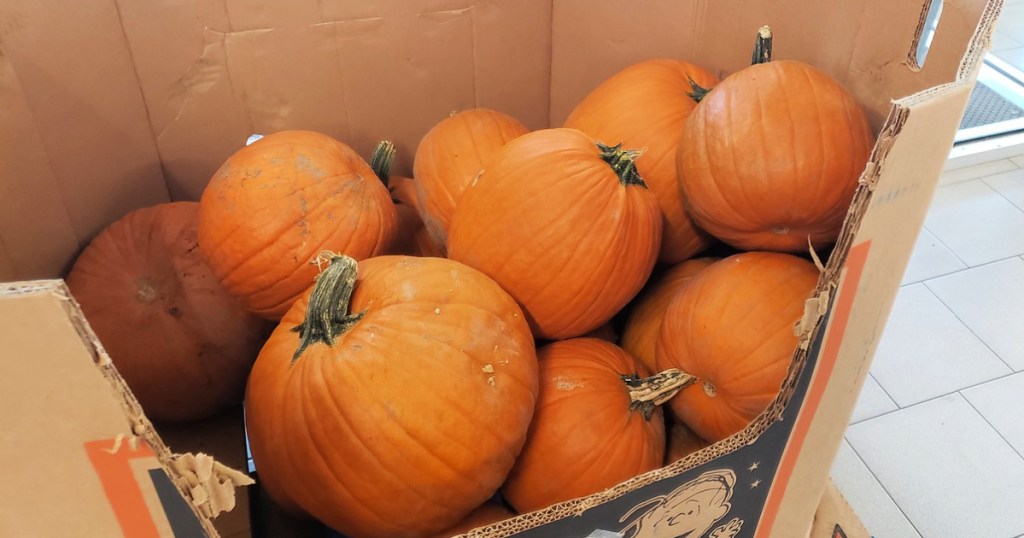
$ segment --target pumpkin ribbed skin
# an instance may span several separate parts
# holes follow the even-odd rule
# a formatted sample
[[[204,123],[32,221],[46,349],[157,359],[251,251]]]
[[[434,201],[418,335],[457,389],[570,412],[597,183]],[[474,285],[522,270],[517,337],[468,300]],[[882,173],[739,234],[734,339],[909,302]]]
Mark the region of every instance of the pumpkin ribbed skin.
[[[621,346],[652,371],[657,370],[655,359],[655,350],[664,313],[675,294],[688,282],[701,271],[714,263],[718,259],[710,258],[699,258],[685,261],[669,269],[655,282],[650,284],[634,301],[622,333]]]
[[[645,419],[642,412],[630,410],[631,398],[622,376],[636,373],[645,378],[649,373],[625,351],[611,343],[593,338],[577,338],[551,343],[537,350],[540,369],[540,393],[535,414],[525,446],[502,489],[503,497],[520,513],[536,510],[555,503],[595,493],[642,473],[662,466],[665,449],[664,419],[660,408],[655,407],[649,419]]]
[[[488,501],[473,511],[464,519],[453,527],[434,535],[429,538],[448,538],[465,533],[475,528],[482,527],[514,516],[514,514],[502,505],[492,501]]]
[[[667,465],[675,462],[710,445],[711,444],[698,436],[687,426],[683,423],[677,421],[667,428],[667,447],[665,463]]]
[[[697,383],[684,389],[669,402],[672,412],[703,439],[714,443],[741,430],[770,404],[779,392],[798,342],[793,326],[803,315],[805,301],[811,297],[817,282],[818,270],[808,261],[788,254],[759,252],[748,252],[729,257],[716,263],[696,276],[677,294],[666,310],[656,350],[658,368],[678,368],[700,379]]]
[[[344,253],[358,259],[380,254],[390,246],[396,232],[397,216],[387,190],[364,160],[348,146],[323,134],[307,131],[285,131],[268,135],[232,155],[212,177],[201,198],[199,233],[200,248],[224,288],[251,311],[270,319],[279,319],[297,297],[312,285],[317,269],[310,261],[323,249]]]
[[[270,496],[297,507],[351,537],[420,537],[451,527],[493,495],[504,479],[525,441],[537,394],[537,365],[533,339],[520,309],[506,292],[482,273],[447,259],[383,255],[360,262],[348,313],[366,312],[331,344],[312,343],[291,364],[301,339],[292,329],[307,320],[307,295],[293,305],[260,353],[250,377],[246,401],[246,421],[254,461]]]
[[[577,129],[609,145],[621,143],[628,148],[644,148],[644,154],[636,161],[640,175],[657,196],[663,218],[663,238],[658,260],[671,264],[685,260],[705,249],[712,240],[709,235],[695,227],[685,210],[679,185],[676,164],[679,137],[688,116],[698,103],[690,94],[693,90],[690,79],[707,90],[719,82],[716,76],[694,64],[672,59],[651,59],[632,65],[605,80],[579,103],[566,120],[563,126]]]
[[[247,375],[270,328],[263,320],[248,313],[222,289],[197,249],[198,202],[174,202],[135,210],[110,225],[94,238],[77,259],[65,281],[115,365],[149,417],[156,420],[199,420],[242,400]]]
[[[610,320],[641,288],[654,267],[661,238],[661,219],[655,195],[641,183],[625,182],[601,156],[602,151],[594,140],[576,129],[557,128],[531,132],[507,144],[464,193],[449,236],[448,255],[491,276],[523,306],[537,338],[561,339],[580,336]]]
[[[504,144],[529,131],[522,123],[507,114],[484,108],[476,108],[459,112],[441,121],[425,134],[418,145],[415,153],[413,175],[416,179],[419,210],[426,228],[436,244],[446,246],[450,226],[458,201],[466,187]]]
[[[742,250],[806,251],[809,236],[814,247],[824,247],[835,241],[874,142],[866,117],[851,95],[826,73],[801,62],[783,60],[753,65],[729,76],[711,91],[689,117],[679,143],[678,164],[680,183],[691,216],[697,224],[719,239]]]

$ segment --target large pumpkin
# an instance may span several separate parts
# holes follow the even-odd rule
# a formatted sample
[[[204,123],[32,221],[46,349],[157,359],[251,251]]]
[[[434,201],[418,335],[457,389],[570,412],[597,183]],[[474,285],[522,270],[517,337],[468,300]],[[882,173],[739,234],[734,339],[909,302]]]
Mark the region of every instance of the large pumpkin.
[[[637,160],[638,173],[657,196],[663,218],[663,237],[659,257],[661,262],[673,264],[688,259],[708,246],[711,240],[709,235],[695,227],[685,210],[677,179],[676,158],[680,133],[686,120],[705,90],[714,86],[719,81],[713,74],[689,62],[670,59],[652,59],[633,64],[604,81],[581,101],[569,115],[563,126],[577,129],[609,145],[622,143],[625,147],[644,148],[643,157]]]
[[[330,249],[360,259],[385,252],[395,235],[397,216],[387,190],[364,160],[348,146],[323,134],[307,131],[285,131],[268,135],[232,155],[213,176],[200,198],[199,246],[224,288],[251,311],[268,318],[278,319],[296,298],[312,285],[317,269],[311,262],[322,249]]]
[[[453,527],[441,532],[435,534],[430,538],[448,538],[465,533],[473,529],[484,526],[513,517],[513,513],[502,505],[493,501],[487,501],[479,507],[475,509],[465,518]]]
[[[654,266],[661,240],[661,217],[655,196],[635,172],[636,152],[605,146],[576,129],[558,128],[531,132],[507,144],[464,193],[449,235],[448,256],[487,273],[512,294],[524,309],[538,338],[559,339],[580,336],[606,322],[640,290]]]
[[[372,156],[370,164],[376,174],[388,188],[397,211],[397,232],[388,254],[445,257],[444,250],[433,241],[425,227],[419,212],[415,181],[408,177],[391,175],[391,169],[396,153],[394,144],[386,140],[379,143]]]
[[[664,313],[675,294],[688,282],[701,271],[715,262],[715,258],[697,258],[685,261],[670,268],[654,282],[649,282],[647,286],[632,304],[621,336],[621,346],[629,352],[650,370],[657,370],[655,359],[655,349]]]
[[[420,214],[430,235],[438,245],[446,246],[448,233],[455,210],[462,193],[498,150],[511,140],[527,132],[527,128],[516,119],[499,111],[483,108],[475,108],[456,113],[438,123],[423,136],[416,149],[413,172],[416,182]]]
[[[662,465],[666,447],[664,420],[659,404],[690,382],[690,378],[675,370],[645,379],[650,373],[626,352],[607,341],[591,338],[577,338],[551,343],[537,350],[540,369],[540,393],[535,414],[525,446],[502,489],[503,497],[520,513],[536,510],[555,503],[596,493],[639,474],[658,468]]]
[[[254,462],[269,494],[287,506],[299,508],[337,530],[352,537],[421,537],[453,526],[493,494],[505,478],[524,442],[537,395],[537,364],[533,340],[520,308],[497,284],[478,271],[447,259],[382,255],[357,263],[349,257],[333,257],[310,294],[295,302],[260,353],[250,376],[246,401],[246,421]]]
[[[221,288],[197,248],[198,202],[172,202],[133,211],[97,234],[77,259],[65,281],[112,360],[149,417],[156,420],[199,420],[242,400],[247,375],[270,328],[263,320],[250,314]]]
[[[680,183],[690,214],[696,223],[714,236],[742,250],[805,251],[809,241],[816,247],[825,247],[836,240],[874,141],[865,115],[855,99],[835,80],[819,69],[802,62],[785,60],[754,64],[727,77],[706,95],[687,120],[679,145],[678,166]]]
[[[682,391],[668,403],[673,413],[703,439],[714,443],[739,431],[765,409],[778,394],[798,343],[793,327],[803,316],[805,301],[810,298],[816,286],[818,271],[811,262],[789,254],[762,252],[748,252],[725,258],[698,274],[673,299],[665,313],[656,350],[656,362],[659,368],[677,368],[698,378],[698,382]]]

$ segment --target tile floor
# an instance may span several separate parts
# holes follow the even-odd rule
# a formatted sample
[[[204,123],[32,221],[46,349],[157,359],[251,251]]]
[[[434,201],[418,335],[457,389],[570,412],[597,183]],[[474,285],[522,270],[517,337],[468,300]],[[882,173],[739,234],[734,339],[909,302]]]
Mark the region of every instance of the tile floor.
[[[1024,536],[1024,338],[1024,144],[988,160],[975,156],[966,167],[951,160],[938,188],[845,439],[833,467],[833,478],[872,534],[879,538],[1014,538]],[[1022,22],[1024,18],[1024,1],[1020,2]],[[1020,35],[1024,44],[1024,23]]]
[[[1024,72],[1024,0],[1006,0],[992,42],[991,53]]]

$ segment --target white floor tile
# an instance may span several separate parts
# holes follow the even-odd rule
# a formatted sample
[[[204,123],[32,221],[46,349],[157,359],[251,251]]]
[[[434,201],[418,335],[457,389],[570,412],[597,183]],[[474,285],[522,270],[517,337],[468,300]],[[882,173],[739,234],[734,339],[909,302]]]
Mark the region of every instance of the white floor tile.
[[[883,537],[921,537],[907,518],[848,443],[844,440],[833,464],[831,471],[833,481],[864,525],[867,531],[874,536]]]
[[[959,258],[936,238],[928,229],[922,229],[916,243],[904,275],[902,285],[913,283],[958,271],[967,267]]]
[[[857,424],[849,428],[847,438],[853,448],[921,535],[927,538],[1002,537],[1011,538],[1024,532],[1024,512],[1020,496],[1020,484],[1024,484],[1024,461],[970,405],[961,395],[953,394]]]
[[[1007,35],[1000,32],[995,32],[992,38],[991,48],[991,52],[996,52],[1020,47],[1024,45]]]
[[[1004,361],[1016,371],[1024,371],[1024,305],[1024,259],[1017,257],[987,265],[973,268],[931,280],[925,283],[964,323]]]
[[[1020,454],[1024,455],[1024,415],[1021,411],[1024,406],[1024,373],[1018,373],[963,391],[963,395],[974,407]]]
[[[871,373],[889,396],[902,408],[1012,373],[1011,369],[1002,361],[976,336],[923,284],[913,284],[900,289],[871,366]]]
[[[928,230],[970,267],[1017,255],[1024,254],[1024,212],[1015,206],[981,180],[973,180],[966,182],[936,189],[925,224]]]
[[[872,375],[869,374],[866,379],[862,387],[860,395],[851,417],[851,423],[855,423],[887,413],[899,409],[896,404],[885,392]]]
[[[1024,155],[1020,155],[1022,156],[1013,157],[1010,159],[1012,163],[1019,167],[1024,167]]]
[[[1008,159],[999,159],[1001,160],[988,161],[943,172],[939,181],[939,185],[947,185],[980,178],[999,173],[1013,170],[1019,167]]]
[[[1024,170],[1019,170],[999,174],[985,178],[983,181],[1008,200],[1020,209],[1024,210]]]

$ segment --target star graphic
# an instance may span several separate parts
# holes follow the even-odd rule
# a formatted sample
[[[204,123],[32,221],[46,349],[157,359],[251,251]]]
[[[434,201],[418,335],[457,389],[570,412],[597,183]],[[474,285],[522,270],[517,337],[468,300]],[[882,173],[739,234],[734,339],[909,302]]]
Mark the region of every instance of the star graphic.
[[[753,471],[758,469],[759,467],[759,463],[761,462],[754,462],[748,469],[748,471]]]
[[[756,480],[750,484],[751,489],[758,487],[761,482],[761,480],[757,479],[759,480]]]

